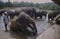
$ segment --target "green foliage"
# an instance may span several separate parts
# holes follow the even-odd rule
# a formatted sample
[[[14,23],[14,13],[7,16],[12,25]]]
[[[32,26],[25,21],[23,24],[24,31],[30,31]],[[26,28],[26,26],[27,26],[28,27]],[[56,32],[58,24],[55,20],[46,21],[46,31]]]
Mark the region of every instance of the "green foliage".
[[[40,4],[40,5],[39,9],[50,10],[60,10],[60,6],[56,5],[58,4],[52,3],[46,3],[44,4]]]
[[[0,8],[7,7],[36,7],[40,9],[41,11],[41,9],[44,10],[60,10],[60,6],[56,5],[58,4],[52,3],[39,3],[41,4],[37,3],[35,4],[31,2],[22,2],[24,1],[20,2],[12,2],[14,3],[9,2],[5,2],[5,3],[2,1],[0,1]]]
[[[4,3],[6,7],[12,7],[12,3],[10,2],[6,2]]]
[[[3,8],[4,4],[1,0],[0,3],[0,9]]]

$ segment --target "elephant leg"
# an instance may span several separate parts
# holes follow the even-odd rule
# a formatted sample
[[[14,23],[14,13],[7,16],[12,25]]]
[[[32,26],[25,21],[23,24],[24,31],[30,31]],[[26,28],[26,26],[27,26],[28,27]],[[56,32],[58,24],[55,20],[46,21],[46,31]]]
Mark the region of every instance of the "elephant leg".
[[[40,16],[40,19],[42,19],[42,16]]]
[[[45,14],[45,18],[46,20],[46,16]]]
[[[37,19],[37,16],[35,14],[35,19]]]

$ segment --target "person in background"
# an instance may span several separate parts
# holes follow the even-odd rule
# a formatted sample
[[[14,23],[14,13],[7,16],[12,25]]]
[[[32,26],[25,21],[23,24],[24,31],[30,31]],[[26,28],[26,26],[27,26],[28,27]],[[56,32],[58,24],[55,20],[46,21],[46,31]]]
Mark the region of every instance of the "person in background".
[[[7,14],[7,12],[4,12],[3,20],[5,28],[5,31],[9,31],[7,29],[7,26],[9,22],[9,18]]]

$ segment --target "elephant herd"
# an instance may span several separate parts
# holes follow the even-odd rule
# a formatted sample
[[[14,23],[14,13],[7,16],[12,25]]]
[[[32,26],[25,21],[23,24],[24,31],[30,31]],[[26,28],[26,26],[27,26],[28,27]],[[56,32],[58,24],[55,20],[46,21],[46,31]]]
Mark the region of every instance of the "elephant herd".
[[[13,16],[18,16],[21,12],[25,12],[27,14],[31,17],[33,18],[33,16],[36,20],[38,16],[39,17],[42,18],[42,16],[45,16],[46,18],[47,12],[46,11],[42,11],[36,12],[36,9],[34,8],[27,8],[27,9],[15,10],[14,12],[9,10],[2,10],[0,11],[1,13],[0,14],[4,14],[2,13],[7,12],[7,15],[10,16],[11,19],[15,17]]]
[[[59,11],[50,13],[49,14],[48,13],[49,12],[43,11],[36,12],[36,9],[34,8],[26,8],[28,9],[23,9],[19,11],[17,10],[16,9],[13,13],[13,11],[5,10],[0,10],[0,16],[3,16],[1,15],[5,13],[3,12],[7,12],[7,15],[10,16],[11,19],[13,19],[11,22],[10,26],[10,30],[17,33],[19,32],[20,33],[21,32],[27,35],[27,34],[30,35],[36,35],[37,33],[37,29],[35,23],[33,19],[33,16],[36,20],[38,16],[39,17],[40,17],[41,20],[44,15],[46,19],[46,17],[47,13],[48,15],[48,20],[52,19],[50,20],[54,20],[55,17],[59,14],[60,14],[60,12]],[[31,28],[32,31],[28,30],[28,27]],[[17,18],[14,20],[14,19],[16,15]]]
[[[50,22],[51,21],[53,23],[52,21],[55,21],[55,19],[60,13],[60,11],[55,11],[48,14],[48,22]]]

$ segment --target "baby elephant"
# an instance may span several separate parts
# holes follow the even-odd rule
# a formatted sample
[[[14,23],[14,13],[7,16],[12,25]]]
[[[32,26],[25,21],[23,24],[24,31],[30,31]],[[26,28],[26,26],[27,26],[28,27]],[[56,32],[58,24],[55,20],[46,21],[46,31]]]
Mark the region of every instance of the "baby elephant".
[[[21,12],[18,17],[15,18],[11,21],[10,30],[11,31],[18,34],[19,32],[19,34],[32,35],[36,35],[37,33],[37,29],[34,21],[29,15],[24,12]],[[30,29],[30,30],[29,31],[29,29]]]

